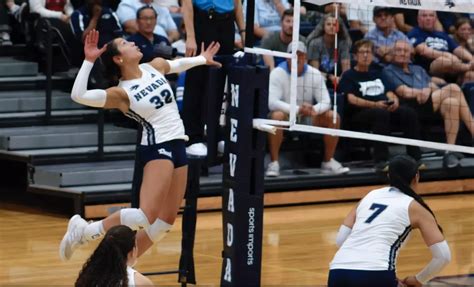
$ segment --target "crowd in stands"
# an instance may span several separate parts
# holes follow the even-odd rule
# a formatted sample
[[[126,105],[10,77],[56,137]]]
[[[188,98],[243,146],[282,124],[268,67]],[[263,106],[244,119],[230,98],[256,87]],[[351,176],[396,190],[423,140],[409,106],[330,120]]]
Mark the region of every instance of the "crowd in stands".
[[[384,135],[401,131],[406,138],[422,139],[423,131],[437,119],[444,128],[447,143],[455,145],[462,122],[472,139],[474,135],[474,124],[469,104],[473,102],[474,70],[474,14],[441,12],[339,4],[316,5],[303,2],[300,12],[301,18],[298,50],[298,113],[312,125],[368,131]],[[85,35],[93,28],[100,32],[100,46],[120,35],[134,42],[144,53],[143,61],[148,61],[156,56],[174,57],[177,53],[171,47],[177,48],[178,54],[184,55],[191,40],[199,36],[192,35],[186,39],[186,33],[207,33],[200,30],[202,25],[215,25],[203,22],[200,27],[184,27],[183,11],[191,11],[195,17],[203,16],[220,20],[228,16],[235,20],[234,49],[242,48],[245,32],[241,14],[245,17],[247,0],[240,1],[235,13],[220,12],[221,6],[206,6],[209,1],[193,0],[194,8],[182,5],[190,0],[0,0],[0,46],[7,46],[22,39],[13,28],[21,22],[48,19],[51,25],[59,31],[73,58],[82,60],[80,48]],[[256,46],[275,51],[287,52],[293,36],[293,0],[255,0],[254,38]],[[260,63],[271,69],[269,105],[271,118],[283,120],[288,116],[288,91],[285,86],[292,61],[270,56],[263,56]],[[343,173],[349,171],[333,158],[338,138],[324,137],[325,146],[322,168],[330,173]],[[278,156],[283,134],[269,137],[271,160],[267,176],[279,175]],[[375,142],[373,158],[381,170],[387,167],[388,149],[386,144]],[[334,91],[345,98],[345,106],[338,116],[338,122],[333,125],[330,98]],[[443,160],[446,167],[458,166],[460,156],[454,153],[446,153]],[[420,160],[420,150],[410,146],[406,151],[415,158]],[[334,15],[337,7],[339,17]]]

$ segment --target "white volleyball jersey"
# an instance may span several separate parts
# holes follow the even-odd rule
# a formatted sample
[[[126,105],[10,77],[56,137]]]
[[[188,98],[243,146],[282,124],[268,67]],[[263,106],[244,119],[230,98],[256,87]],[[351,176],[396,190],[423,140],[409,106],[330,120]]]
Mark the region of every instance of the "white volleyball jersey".
[[[374,270],[395,270],[397,256],[400,248],[412,230],[409,217],[409,205],[414,199],[393,187],[385,187],[370,192],[362,199],[356,211],[356,218],[355,223],[349,236],[334,256],[333,260],[330,264],[330,269]]]
[[[142,72],[142,77],[138,79],[120,81],[118,86],[124,89],[128,96],[130,103],[129,111],[125,115],[140,123],[143,127],[143,131],[141,145],[151,145],[177,139],[182,139],[187,140],[188,138],[185,134],[184,126],[179,114],[178,108],[171,88],[168,82],[161,73],[148,64],[142,64],[138,66]]]
[[[135,282],[135,278],[134,276],[137,271],[132,268],[133,267],[127,266],[127,273],[128,283],[128,287],[134,287],[136,286]]]

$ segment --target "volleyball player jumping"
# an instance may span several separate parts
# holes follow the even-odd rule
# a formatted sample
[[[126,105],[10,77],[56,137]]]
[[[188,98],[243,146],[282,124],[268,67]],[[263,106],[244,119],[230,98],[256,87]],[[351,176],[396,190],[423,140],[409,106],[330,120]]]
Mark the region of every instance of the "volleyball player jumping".
[[[85,59],[75,80],[71,94],[72,99],[78,103],[92,107],[108,109],[118,109],[127,116],[139,122],[143,127],[143,131],[138,158],[144,169],[143,179],[140,190],[140,201],[139,208],[126,208],[114,213],[103,220],[89,224],[77,214],[70,219],[66,233],[61,241],[59,253],[61,259],[66,260],[70,259],[75,249],[86,242],[100,238],[112,227],[121,224],[140,231],[137,234],[138,256],[142,254],[155,243],[163,238],[173,225],[186,188],[187,176],[187,161],[184,142],[187,138],[172,90],[164,76],[168,73],[178,73],[199,65],[221,65],[212,59],[219,49],[219,44],[213,42],[205,50],[203,44],[200,56],[168,61],[157,57],[149,63],[139,64],[142,54],[136,45],[121,38],[116,38],[100,49],[97,47],[99,33],[93,29],[86,37],[84,47]],[[118,85],[104,90],[87,90],[88,78],[93,65],[100,55],[109,75],[115,75],[119,81]]]

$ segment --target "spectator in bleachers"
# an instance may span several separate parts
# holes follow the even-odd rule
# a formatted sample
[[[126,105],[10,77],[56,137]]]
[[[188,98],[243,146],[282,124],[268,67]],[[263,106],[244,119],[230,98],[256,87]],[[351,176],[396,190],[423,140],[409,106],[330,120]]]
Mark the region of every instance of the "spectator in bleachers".
[[[53,26],[62,29],[65,27],[69,27],[69,23],[70,17],[73,12],[73,7],[69,0],[29,0],[30,8],[30,13],[37,13],[42,18],[48,18]]]
[[[82,43],[89,32],[94,29],[100,32],[99,46],[100,47],[117,37],[121,37],[123,33],[121,26],[115,13],[109,8],[102,5],[102,0],[86,0],[83,6],[73,12],[71,16],[71,26],[77,40]]]
[[[70,23],[70,17],[74,10],[70,0],[29,0],[30,12],[33,13],[37,13],[41,18],[46,20],[59,32],[59,36],[55,33],[52,34],[62,46],[67,48],[68,52],[64,56],[69,58],[69,59],[73,65],[80,65],[81,48],[74,35]],[[42,43],[46,41],[46,34],[41,31],[40,29],[36,28],[36,40],[38,43]],[[62,68],[70,68],[66,66]]]
[[[309,64],[320,71],[326,77],[328,87],[333,87],[334,82],[337,82],[339,76],[350,68],[350,53],[351,41],[347,31],[340,18],[337,20],[336,19],[333,14],[326,14],[323,21],[322,21],[316,26],[314,31],[310,33],[307,38],[308,50],[308,56]],[[339,21],[338,41],[337,45],[338,47],[337,69],[338,73],[334,77],[334,70],[335,62],[334,62],[336,26],[336,22]]]
[[[142,7],[148,5],[152,6],[158,14],[157,20],[157,24],[155,26],[154,33],[164,37],[168,38],[169,42],[173,42],[179,39],[180,37],[177,26],[170,13],[168,9],[157,4],[157,2],[153,2],[153,0],[122,0],[119,5],[117,9],[117,14],[125,32],[130,35],[136,33],[138,30],[138,26],[136,16],[137,10]]]
[[[474,137],[474,122],[473,118],[460,87],[455,84],[450,84],[439,87],[422,67],[417,65],[411,64],[411,55],[413,48],[408,42],[402,41],[396,41],[393,51],[394,54],[392,64],[385,68],[383,72],[389,86],[389,89],[394,91],[401,99],[401,104],[410,106],[416,109],[419,117],[421,121],[432,121],[439,112],[444,120],[444,126],[447,144],[455,144],[459,129],[460,120],[462,120],[470,132]],[[457,166],[459,161],[455,154],[450,153],[446,153],[443,160],[444,166],[450,168]]]
[[[10,35],[11,27],[9,21],[9,16],[8,14],[9,10],[6,3],[6,0],[1,0],[0,3],[0,46],[11,46],[12,44],[11,40],[10,39]]]
[[[281,30],[268,33],[262,40],[261,44],[261,48],[267,49],[275,51],[286,52],[288,45],[292,41],[293,29],[293,9],[286,9],[281,17]],[[266,66],[268,66],[271,70],[285,59],[283,58],[270,56],[268,55],[263,55],[263,60]],[[300,35],[299,40],[304,42],[305,38]]]
[[[296,47],[298,59],[297,66],[298,71],[297,94],[298,115],[307,118],[311,120],[312,125],[337,129],[340,127],[340,119],[337,114],[337,122],[333,124],[333,113],[328,92],[321,74],[318,70],[306,64],[306,48],[304,42],[298,42]],[[287,120],[290,110],[290,83],[291,61],[289,58],[287,61],[283,62],[270,73],[269,94],[269,99],[268,103],[270,111],[270,118],[276,120]],[[333,158],[338,141],[338,137],[326,135],[323,138],[325,147],[323,160],[321,167],[323,173],[334,174],[340,174],[349,172],[349,168],[343,166]],[[271,161],[268,166],[265,176],[279,176],[280,172],[279,159],[279,152],[283,138],[283,132],[279,129],[274,136],[269,133],[269,145]],[[293,45],[289,44],[287,52],[291,53]]]
[[[279,31],[281,27],[280,24],[280,20],[282,15],[285,10],[291,8],[287,0],[255,0],[254,29],[254,34],[257,38],[261,39],[269,33],[273,31]],[[243,7],[244,19],[246,16],[247,0],[243,0]]]
[[[438,20],[441,24],[442,30],[450,34],[454,34],[456,30],[455,25],[458,19],[465,17],[469,17],[469,14],[465,13],[458,13],[442,11],[437,11]]]
[[[421,66],[432,75],[441,77],[448,76],[455,76],[460,83],[474,81],[474,58],[472,54],[464,48],[456,43],[447,33],[436,31],[435,26],[437,20],[436,11],[420,10],[418,14],[418,26],[414,28],[408,33],[408,37],[413,45],[416,53],[415,59],[415,63]]]
[[[374,44],[375,50],[375,55],[380,63],[390,63],[392,55],[391,51],[395,42],[398,40],[403,40],[408,41],[407,36],[395,28],[393,20],[393,10],[386,7],[376,6],[373,10],[373,19],[376,25],[376,27],[368,32],[364,37],[369,40]]]
[[[74,47],[74,36],[72,33],[71,26],[69,22],[71,15],[74,10],[69,0],[29,0],[31,13],[36,13],[42,18],[48,19],[52,26],[58,29],[65,41],[70,47]]]
[[[397,96],[387,88],[386,80],[382,76],[382,70],[372,65],[374,45],[371,41],[364,39],[356,42],[353,48],[356,65],[342,75],[340,84],[341,90],[347,97],[348,106],[347,112],[344,116],[344,125],[351,129],[360,130],[364,131],[369,130],[376,134],[389,135],[391,131],[402,131],[405,137],[415,139],[420,139],[420,128],[416,112],[413,108],[399,105],[399,100]],[[387,166],[387,161],[389,157],[388,144],[383,142],[373,142],[374,152],[374,159],[376,162],[376,168],[383,171]],[[421,157],[420,148],[412,146],[407,146],[407,153],[415,159],[419,161]]]
[[[417,20],[418,10],[410,9],[399,8],[397,9],[394,8],[394,18],[397,29],[406,34],[409,33],[412,29],[418,25]],[[440,22],[436,20],[435,27],[435,31],[443,31],[443,28]]]
[[[162,36],[153,33],[156,24],[157,14],[153,7],[149,6],[144,6],[137,10],[137,17],[138,31],[134,34],[128,38],[128,41],[134,42],[136,46],[138,46],[142,52],[143,56],[140,62],[143,63],[150,62],[153,58],[157,57],[157,53],[160,46],[166,46],[171,49],[168,39]]]
[[[455,25],[455,32],[453,36],[454,40],[461,46],[465,48],[467,50],[472,54],[474,54],[474,34],[472,29],[471,22],[468,18],[459,18]]]

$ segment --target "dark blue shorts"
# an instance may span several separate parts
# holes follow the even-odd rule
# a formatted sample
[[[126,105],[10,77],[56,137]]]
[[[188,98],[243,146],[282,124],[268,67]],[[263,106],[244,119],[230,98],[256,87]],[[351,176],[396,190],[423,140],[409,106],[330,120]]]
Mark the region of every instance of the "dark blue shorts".
[[[397,287],[398,283],[396,277],[395,271],[372,271],[354,270],[338,269],[334,269],[329,271],[328,287],[391,287]]]
[[[140,163],[144,167],[149,161],[161,159],[170,160],[174,164],[174,168],[178,168],[184,166],[188,164],[186,153],[185,140],[172,140],[165,142],[148,146],[140,145],[138,148],[138,154]]]

